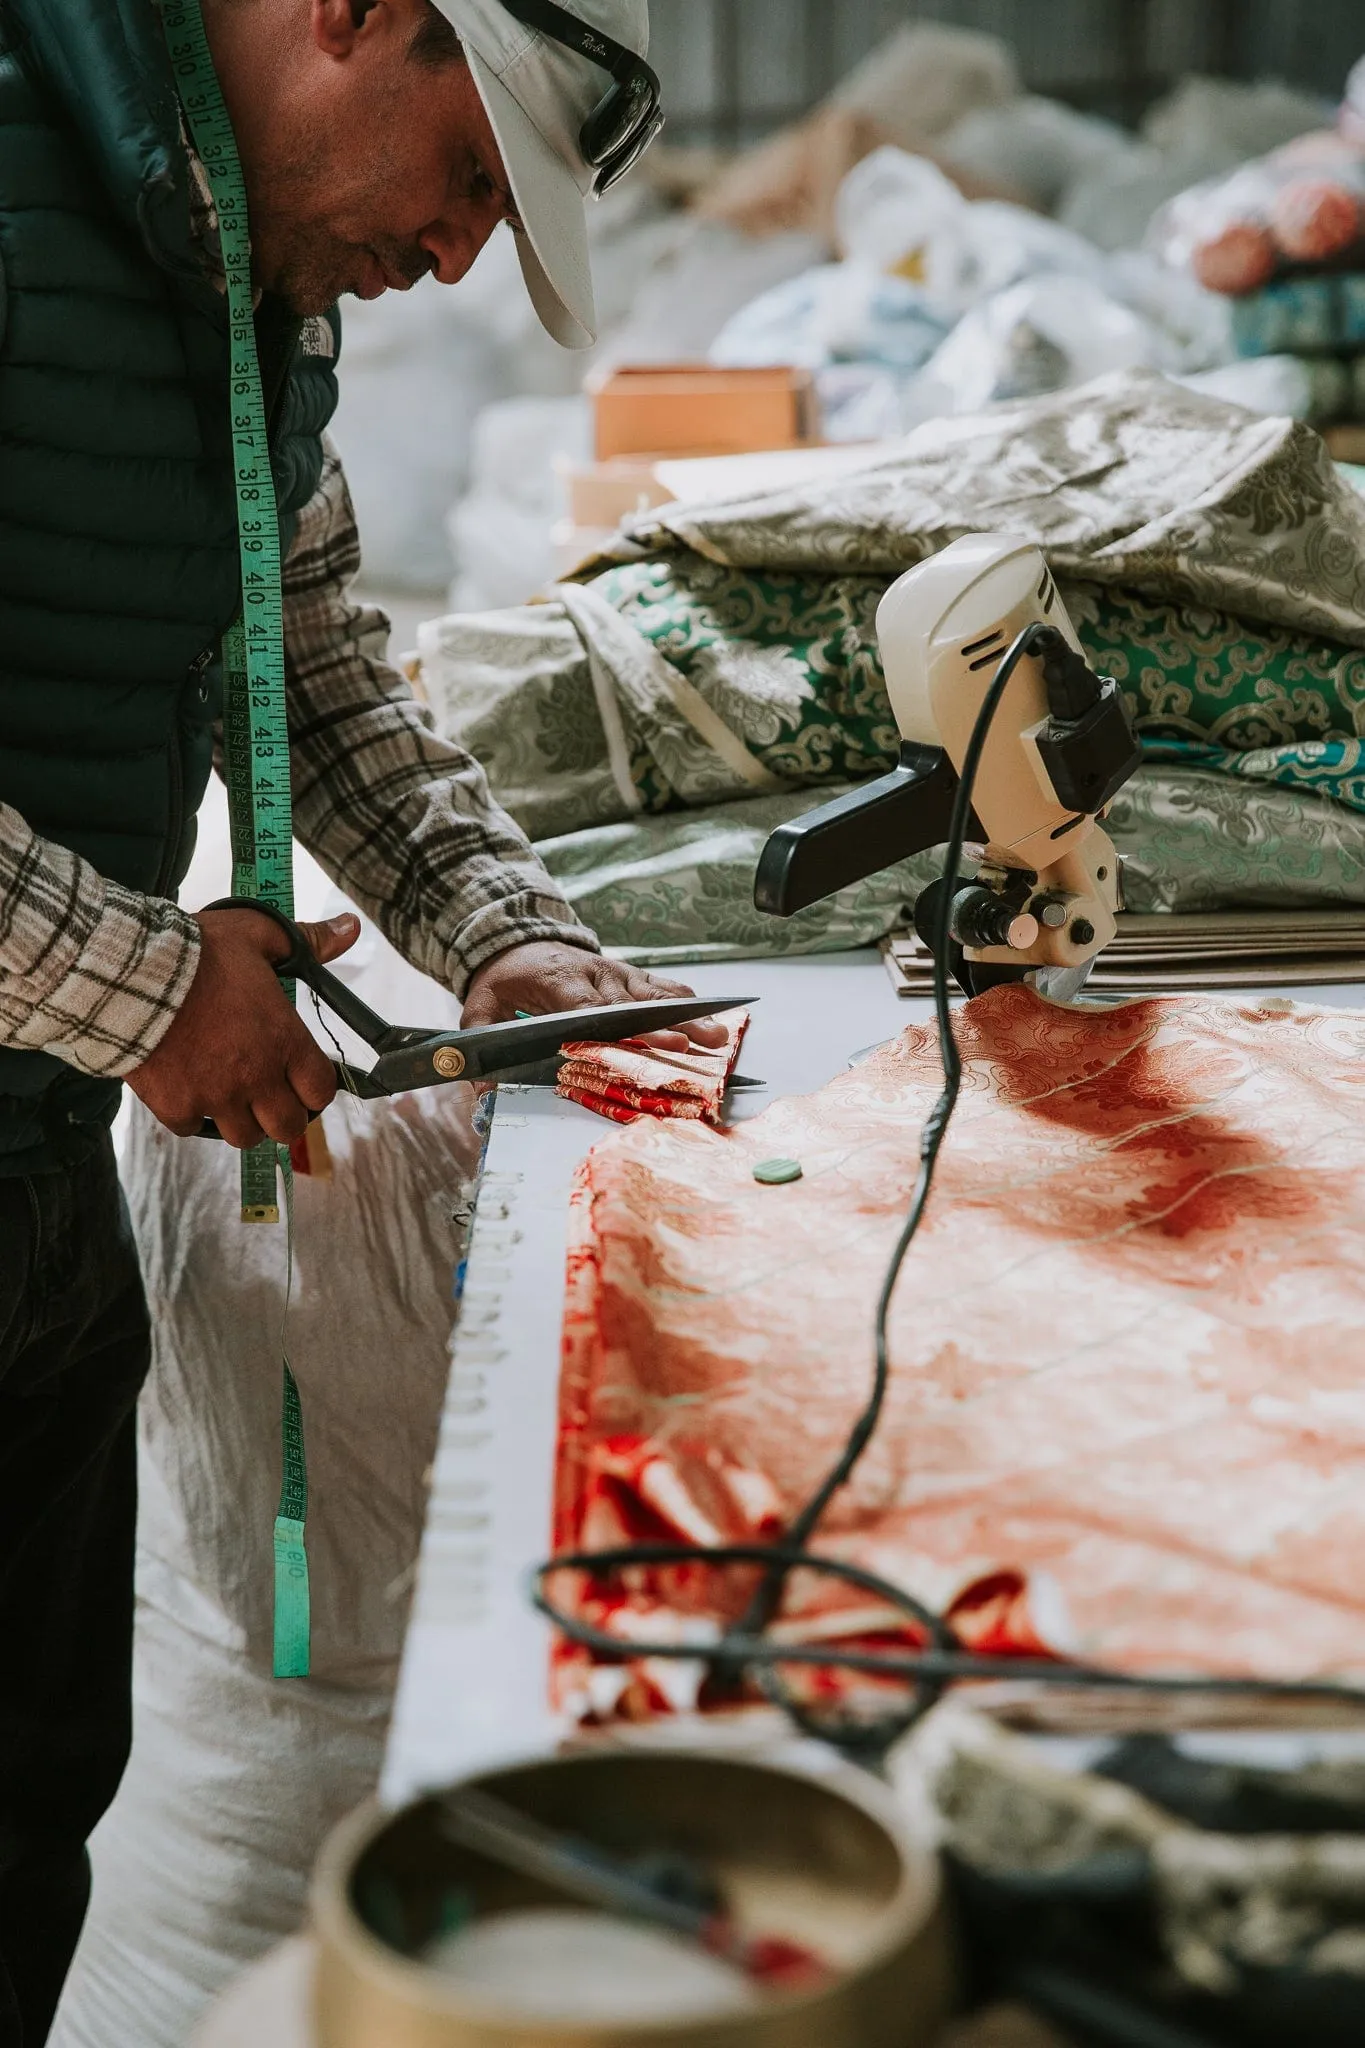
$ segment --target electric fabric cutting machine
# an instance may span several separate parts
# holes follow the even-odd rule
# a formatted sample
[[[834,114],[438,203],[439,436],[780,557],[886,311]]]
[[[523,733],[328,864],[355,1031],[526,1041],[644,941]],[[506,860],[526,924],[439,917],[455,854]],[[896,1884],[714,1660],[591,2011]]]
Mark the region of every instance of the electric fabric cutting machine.
[[[972,735],[1002,662],[1022,632],[1035,628],[1029,650],[1019,654],[984,739],[971,793],[974,876],[945,877],[922,892],[915,906],[915,929],[932,950],[942,889],[950,888],[951,969],[969,995],[1006,980],[1028,979],[1049,999],[1066,1002],[1078,995],[1098,954],[1113,937],[1121,900],[1118,856],[1101,826],[1106,807],[1142,758],[1117,683],[1091,671],[1040,549],[1019,539],[979,534],[966,536],[898,578],[880,602],[877,629],[890,702],[902,736],[897,768],[776,829],[763,848],[755,879],[755,903],[762,911],[785,917],[884,867],[943,842]]]

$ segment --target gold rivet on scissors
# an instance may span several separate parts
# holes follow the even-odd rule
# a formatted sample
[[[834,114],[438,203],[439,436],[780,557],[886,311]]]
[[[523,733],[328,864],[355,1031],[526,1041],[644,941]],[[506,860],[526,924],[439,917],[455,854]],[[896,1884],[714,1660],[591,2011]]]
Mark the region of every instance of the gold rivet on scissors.
[[[434,1069],[443,1079],[456,1079],[465,1071],[466,1061],[464,1054],[457,1047],[444,1047],[437,1050],[432,1056]]]

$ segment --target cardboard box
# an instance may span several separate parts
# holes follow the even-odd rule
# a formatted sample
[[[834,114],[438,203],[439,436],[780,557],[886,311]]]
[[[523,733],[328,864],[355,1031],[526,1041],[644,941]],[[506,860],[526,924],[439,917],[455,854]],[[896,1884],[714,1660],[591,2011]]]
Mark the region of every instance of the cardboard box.
[[[818,403],[811,373],[791,367],[731,369],[702,364],[625,365],[589,378],[586,388],[594,403],[596,455],[600,463],[631,455],[699,455],[744,453],[809,445],[819,439]]]
[[[622,519],[669,501],[674,494],[660,482],[651,460],[618,459],[586,465],[565,463],[561,469],[570,522],[578,528],[614,530]]]
[[[1344,424],[1326,428],[1323,436],[1330,454],[1335,461],[1356,465],[1365,464],[1365,424]]]

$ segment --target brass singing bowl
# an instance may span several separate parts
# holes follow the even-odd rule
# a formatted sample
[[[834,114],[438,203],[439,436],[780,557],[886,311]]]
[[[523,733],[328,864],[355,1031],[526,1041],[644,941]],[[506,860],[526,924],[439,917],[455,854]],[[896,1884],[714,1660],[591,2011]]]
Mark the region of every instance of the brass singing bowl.
[[[440,1931],[442,1907],[455,1887],[474,1899],[477,1916],[563,1900],[441,1835],[435,1798],[391,1814],[369,1805],[342,1823],[324,1848],[314,1879],[312,1910],[318,1950],[315,2002],[318,2048],[920,2048],[934,2039],[951,2007],[952,1976],[937,1862],[877,1783],[850,1768],[816,1776],[743,1758],[679,1750],[623,1749],[544,1759],[470,1780],[548,1824],[627,1854],[665,1846],[691,1854],[718,1873],[743,1920],[745,1898],[762,1899],[764,1883],[790,1886],[794,1874],[828,1894],[827,1940],[817,1928],[791,1929],[835,1965],[831,1978],[811,1993],[771,1996],[756,2008],[714,2018],[585,2025],[581,2019],[549,2020],[493,2005],[377,1934],[361,1905],[377,1891],[401,1904],[404,1947],[415,1952]]]

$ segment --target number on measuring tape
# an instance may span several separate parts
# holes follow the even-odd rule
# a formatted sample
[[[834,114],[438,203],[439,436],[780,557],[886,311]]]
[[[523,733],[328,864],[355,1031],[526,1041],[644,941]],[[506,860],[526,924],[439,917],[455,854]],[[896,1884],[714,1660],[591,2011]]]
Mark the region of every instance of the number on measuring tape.
[[[245,189],[236,144],[214,69],[197,0],[165,0],[163,22],[186,116],[215,201],[228,302],[230,359],[229,401],[243,602],[241,616],[224,636],[224,741],[233,859],[233,894],[260,899],[293,916],[292,805],[286,708],[280,534],[255,326]],[[277,1677],[307,1676],[310,1659],[310,1599],[305,1533],[307,1486],[301,1403],[287,1357],[283,1359],[282,1488],[274,1529],[274,1666]],[[242,1155],[242,1218],[251,1223],[279,1222],[281,1177],[288,1220],[286,1314],[293,1274],[292,1180],[287,1149],[268,1142]]]
[[[244,186],[232,129],[216,80],[196,0],[167,7],[165,17],[177,74],[190,83],[183,102],[215,202],[228,300],[230,344],[230,413],[245,619],[224,637],[225,745],[235,894],[258,897],[293,915],[290,766],[286,711],[280,540],[265,402],[257,350]],[[279,1221],[277,1148],[268,1142],[242,1156],[242,1216],[248,1222]]]

